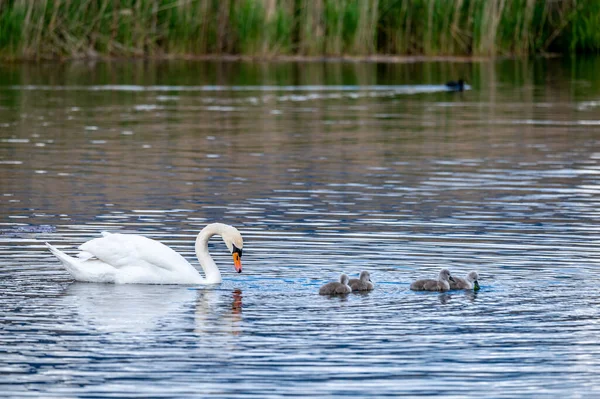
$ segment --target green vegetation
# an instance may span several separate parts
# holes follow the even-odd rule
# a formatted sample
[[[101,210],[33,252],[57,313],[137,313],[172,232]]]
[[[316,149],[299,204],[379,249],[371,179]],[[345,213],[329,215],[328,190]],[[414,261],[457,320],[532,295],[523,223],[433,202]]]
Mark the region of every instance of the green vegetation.
[[[7,58],[42,58],[92,56],[99,54],[115,56],[167,56],[232,54],[258,56],[284,55],[321,56],[386,54],[393,55],[453,55],[457,56],[500,55],[526,55],[550,52],[599,52],[600,46],[600,1],[592,0],[174,0],[0,0],[0,56]]]

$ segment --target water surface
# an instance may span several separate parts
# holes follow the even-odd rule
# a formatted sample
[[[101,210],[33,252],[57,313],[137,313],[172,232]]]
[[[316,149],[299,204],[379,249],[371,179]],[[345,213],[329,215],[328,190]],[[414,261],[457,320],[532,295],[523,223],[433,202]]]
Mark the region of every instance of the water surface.
[[[1,66],[0,76],[0,385],[8,397],[223,397],[342,396],[365,397],[440,395],[448,397],[541,397],[593,396],[599,392],[600,354],[599,332],[600,228],[598,224],[600,156],[600,85],[595,77],[600,59],[464,64],[441,63],[401,65],[367,64],[123,63]],[[237,275],[223,242],[211,240],[210,248],[225,277],[221,286],[123,286],[75,283],[43,244],[46,240],[69,252],[104,230],[140,233],[168,244],[194,262],[193,239],[202,226],[217,220],[237,226],[244,236],[244,273]],[[479,292],[415,293],[408,289],[412,279],[436,276],[442,266],[459,276],[478,269],[482,288]],[[377,285],[374,292],[330,298],[317,295],[319,286],[344,272],[353,275],[368,269]],[[463,93],[444,92],[443,82],[465,76],[473,89]]]

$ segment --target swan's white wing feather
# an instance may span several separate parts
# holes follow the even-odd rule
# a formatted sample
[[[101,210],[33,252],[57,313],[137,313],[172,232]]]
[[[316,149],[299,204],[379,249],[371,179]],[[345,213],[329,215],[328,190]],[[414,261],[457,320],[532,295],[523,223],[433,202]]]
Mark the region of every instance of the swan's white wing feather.
[[[81,245],[79,249],[89,253],[104,262],[114,267],[119,268],[129,267],[133,266],[138,267],[147,267],[151,266],[170,271],[175,271],[180,267],[190,267],[190,264],[179,254],[160,242],[139,235],[121,234],[109,234],[102,237],[91,240]]]
[[[76,255],[79,259],[84,261],[87,260],[88,260],[94,257],[94,255],[90,253],[85,251],[82,251]]]

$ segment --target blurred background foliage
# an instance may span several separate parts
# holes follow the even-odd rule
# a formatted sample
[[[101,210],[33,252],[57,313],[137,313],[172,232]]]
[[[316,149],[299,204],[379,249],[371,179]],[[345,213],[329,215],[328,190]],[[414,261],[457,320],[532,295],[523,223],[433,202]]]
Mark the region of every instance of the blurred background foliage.
[[[474,56],[543,54],[551,52],[566,53],[597,53],[600,49],[600,1],[593,0],[82,0],[0,0],[0,55],[6,58],[25,59],[108,56],[149,56],[220,55],[224,54],[258,56],[293,55],[303,56],[378,55]]]

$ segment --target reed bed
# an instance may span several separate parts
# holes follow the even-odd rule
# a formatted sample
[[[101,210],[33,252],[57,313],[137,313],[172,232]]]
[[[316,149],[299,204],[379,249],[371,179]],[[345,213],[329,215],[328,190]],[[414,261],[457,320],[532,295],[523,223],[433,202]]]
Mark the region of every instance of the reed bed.
[[[468,56],[527,55],[551,52],[572,53],[599,52],[600,45],[600,1],[592,0],[266,0],[0,0],[0,56],[7,58],[43,58],[111,56],[147,56],[221,55],[226,54],[258,56],[293,55],[297,56],[384,55]]]

